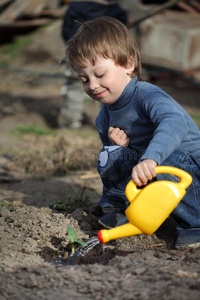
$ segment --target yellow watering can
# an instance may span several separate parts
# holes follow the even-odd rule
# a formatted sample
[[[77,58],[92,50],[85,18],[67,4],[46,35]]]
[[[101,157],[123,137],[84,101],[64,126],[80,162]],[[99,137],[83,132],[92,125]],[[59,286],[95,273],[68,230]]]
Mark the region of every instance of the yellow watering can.
[[[132,180],[127,185],[125,191],[126,196],[130,203],[125,213],[129,223],[107,230],[100,230],[98,233],[98,238],[101,243],[105,243],[111,240],[134,235],[145,234],[149,235],[153,234],[168,217],[178,204],[186,193],[186,188],[192,183],[192,177],[186,172],[177,168],[166,166],[155,167],[157,175],[159,173],[169,173],[179,177],[181,181],[177,183],[169,181],[156,181],[147,185],[142,189],[138,189]]]

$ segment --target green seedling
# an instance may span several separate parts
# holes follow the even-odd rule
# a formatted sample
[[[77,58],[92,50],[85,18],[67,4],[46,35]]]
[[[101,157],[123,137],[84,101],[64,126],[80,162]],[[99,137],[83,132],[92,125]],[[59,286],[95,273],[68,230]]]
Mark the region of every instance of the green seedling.
[[[71,256],[73,256],[75,249],[78,243],[79,244],[84,246],[88,245],[85,242],[77,240],[77,236],[75,231],[72,227],[68,226],[67,229],[70,241],[72,242],[72,245]]]
[[[0,208],[4,208],[2,207],[9,209],[9,210],[13,210],[14,208],[14,204],[11,202],[4,199],[0,199]]]

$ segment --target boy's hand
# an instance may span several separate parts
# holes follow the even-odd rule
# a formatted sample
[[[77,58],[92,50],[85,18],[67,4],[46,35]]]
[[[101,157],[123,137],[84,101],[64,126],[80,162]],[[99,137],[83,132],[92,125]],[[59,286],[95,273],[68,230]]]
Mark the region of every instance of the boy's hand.
[[[147,184],[147,182],[155,177],[156,177],[155,166],[156,168],[157,164],[154,160],[148,159],[146,159],[137,164],[132,170],[132,179],[134,183],[138,186],[142,186]]]
[[[108,132],[108,136],[110,140],[113,145],[117,145],[127,147],[129,144],[130,140],[126,133],[122,130],[119,128],[109,127]]]

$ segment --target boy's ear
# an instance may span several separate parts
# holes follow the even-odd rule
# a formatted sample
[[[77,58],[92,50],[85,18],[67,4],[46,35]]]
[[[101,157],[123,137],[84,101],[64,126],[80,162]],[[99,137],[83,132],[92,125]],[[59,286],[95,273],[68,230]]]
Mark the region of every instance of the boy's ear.
[[[131,75],[135,68],[135,64],[132,56],[131,56],[128,61],[126,69],[127,73],[127,75]]]

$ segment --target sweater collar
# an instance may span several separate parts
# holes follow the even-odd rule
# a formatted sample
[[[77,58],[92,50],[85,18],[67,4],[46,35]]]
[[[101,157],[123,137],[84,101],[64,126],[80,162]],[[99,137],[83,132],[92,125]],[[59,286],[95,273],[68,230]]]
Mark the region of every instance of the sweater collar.
[[[137,76],[135,76],[127,85],[120,96],[113,104],[109,105],[109,109],[113,111],[118,110],[125,106],[131,101],[133,92],[135,88],[137,80]]]

